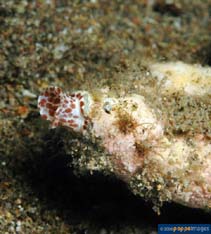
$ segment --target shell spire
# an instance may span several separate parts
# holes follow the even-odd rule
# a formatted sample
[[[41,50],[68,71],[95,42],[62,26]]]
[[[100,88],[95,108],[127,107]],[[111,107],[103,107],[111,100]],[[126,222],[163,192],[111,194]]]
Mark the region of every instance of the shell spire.
[[[91,99],[90,95],[86,92],[79,91],[69,94],[63,93],[59,87],[53,87],[53,86],[46,89],[38,98],[38,107],[40,110],[40,114],[42,118],[51,121],[51,127],[54,128],[58,126],[65,126],[70,128],[77,132],[81,132],[86,130],[89,122],[88,115],[90,109]]]

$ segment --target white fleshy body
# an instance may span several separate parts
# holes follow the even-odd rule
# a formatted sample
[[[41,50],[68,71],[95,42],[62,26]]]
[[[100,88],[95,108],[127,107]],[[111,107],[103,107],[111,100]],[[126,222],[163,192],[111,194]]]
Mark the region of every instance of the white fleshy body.
[[[51,127],[54,128],[60,125],[72,128],[75,131],[82,131],[86,129],[88,124],[88,120],[87,118],[92,100],[90,96],[87,92],[75,92],[71,94],[66,94],[62,92],[60,88],[56,87],[49,87],[44,93],[39,96],[38,101],[38,106],[40,110],[41,117],[50,121],[51,123]]]

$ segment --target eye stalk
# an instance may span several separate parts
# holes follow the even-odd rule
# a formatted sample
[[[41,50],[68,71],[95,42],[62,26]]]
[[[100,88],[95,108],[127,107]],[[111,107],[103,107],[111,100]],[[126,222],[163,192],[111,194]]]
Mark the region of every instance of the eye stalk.
[[[106,98],[103,105],[103,108],[106,113],[110,114],[113,109],[116,102],[115,103],[114,99],[110,98]]]

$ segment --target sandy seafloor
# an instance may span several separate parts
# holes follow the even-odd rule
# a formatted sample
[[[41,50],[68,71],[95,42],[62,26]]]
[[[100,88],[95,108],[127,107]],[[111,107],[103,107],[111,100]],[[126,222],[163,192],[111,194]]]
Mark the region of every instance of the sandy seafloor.
[[[48,124],[40,119],[37,107],[37,95],[46,87],[51,84],[61,86],[67,90],[76,89],[95,89],[95,85],[99,87],[112,85],[113,74],[120,70],[123,72],[130,68],[137,61],[175,61],[179,60],[189,63],[199,63],[211,67],[211,0],[196,1],[190,0],[167,1],[143,0],[110,1],[102,0],[79,1],[57,0],[10,0],[6,1],[0,0],[0,7],[0,233],[47,234],[73,233],[78,234],[119,234],[156,233],[157,223],[207,223],[211,221],[211,216],[204,211],[188,208],[175,204],[166,204],[161,210],[161,215],[157,216],[153,211],[150,204],[131,194],[124,184],[119,181],[99,175],[76,177],[70,165],[70,159],[66,157],[61,139],[55,131],[48,129]]]

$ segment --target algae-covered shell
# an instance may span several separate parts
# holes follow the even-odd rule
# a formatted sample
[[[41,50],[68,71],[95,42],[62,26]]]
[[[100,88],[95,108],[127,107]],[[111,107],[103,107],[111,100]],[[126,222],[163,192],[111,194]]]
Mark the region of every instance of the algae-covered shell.
[[[79,169],[98,170],[104,173],[110,173],[125,181],[134,193],[138,194],[148,200],[153,201],[156,209],[166,201],[174,201],[192,207],[211,209],[211,105],[210,101],[211,91],[211,69],[202,67],[198,65],[188,65],[177,61],[176,63],[149,64],[145,75],[141,72],[139,79],[133,77],[133,73],[127,73],[128,79],[141,89],[134,94],[112,96],[110,92],[103,92],[100,98],[91,98],[93,93],[86,93],[93,102],[87,102],[84,108],[89,108],[86,117],[90,124],[86,132],[81,132],[81,139],[87,138],[86,144],[91,147],[93,152],[87,155],[84,149],[74,159]],[[124,84],[119,87],[124,89]]]

